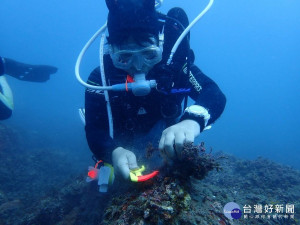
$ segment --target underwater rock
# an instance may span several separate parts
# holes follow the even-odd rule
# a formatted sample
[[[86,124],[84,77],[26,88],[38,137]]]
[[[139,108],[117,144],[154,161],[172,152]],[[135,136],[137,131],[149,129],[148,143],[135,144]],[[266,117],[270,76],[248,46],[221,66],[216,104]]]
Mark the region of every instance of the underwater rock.
[[[0,135],[1,139],[0,144],[0,157],[4,157],[6,152],[13,151],[17,148],[18,142],[18,136],[16,130],[13,129],[5,125],[0,122]]]
[[[102,224],[183,224],[197,224],[196,220],[190,218],[192,207],[192,199],[189,193],[190,185],[190,177],[200,180],[204,178],[208,173],[210,171],[214,169],[220,169],[218,159],[209,154],[201,150],[201,146],[195,146],[191,143],[189,144],[185,144],[180,161],[176,161],[172,167],[166,167],[160,168],[160,175],[152,180],[150,185],[139,184],[134,187],[131,186],[126,194],[122,193],[117,194],[116,193],[105,212],[104,218]],[[147,155],[149,159],[154,150],[150,144],[151,148],[147,150]]]
[[[130,183],[126,186],[123,182],[117,181],[106,195],[98,192],[98,187],[95,182],[85,183],[86,170],[79,174],[68,174],[71,164],[66,163],[66,158],[64,154],[57,154],[61,149],[38,148],[26,149],[22,143],[27,140],[19,138],[22,134],[0,124],[0,132],[5,133],[5,142],[0,142],[0,224],[11,225],[24,225],[41,224],[45,225],[62,224],[74,225],[125,224],[199,224],[203,225],[214,224],[298,224],[297,219],[300,202],[300,172],[287,166],[280,165],[269,160],[261,158],[254,160],[242,160],[226,154],[206,152],[204,146],[187,146],[190,151],[185,151],[182,161],[176,162],[173,169],[162,167],[158,176],[144,183]],[[248,219],[230,220],[223,214],[223,208],[229,202],[235,202],[242,207],[247,204],[252,205],[259,203],[264,204],[283,204],[290,203],[295,205],[295,219]],[[157,150],[153,149],[147,154],[151,158],[151,154]]]
[[[49,225],[56,224],[72,224],[76,225],[91,224],[168,224],[253,224],[298,224],[294,219],[285,220],[267,219],[230,220],[223,214],[223,207],[229,202],[234,201],[242,207],[246,204],[266,203],[270,204],[281,203],[279,204],[291,203],[295,204],[295,211],[299,209],[300,201],[299,171],[293,170],[287,167],[280,168],[276,163],[270,162],[264,165],[272,165],[276,173],[276,168],[287,170],[287,174],[278,175],[281,181],[290,185],[288,189],[279,191],[267,182],[260,186],[247,185],[247,179],[258,175],[250,173],[246,180],[243,173],[239,173],[239,165],[248,165],[248,170],[257,166],[260,170],[264,171],[269,168],[261,166],[260,159],[252,161],[236,159],[230,155],[220,163],[222,171],[211,171],[208,176],[201,180],[191,178],[189,182],[183,182],[177,177],[156,177],[151,182],[139,184],[131,184],[123,191],[119,190],[108,194],[100,194],[96,183],[86,183],[84,175],[73,178],[63,185],[57,186],[55,190],[48,193],[42,198],[31,202],[31,207],[21,208],[22,214],[13,214],[15,218],[0,216],[0,224],[18,224],[22,225],[37,224]],[[258,197],[253,200],[249,199],[254,194]],[[120,183],[115,183],[115,190],[119,187]],[[266,177],[271,181],[273,177]]]
[[[191,197],[183,188],[178,182],[178,180],[168,177],[161,180],[158,178],[152,185],[145,188],[138,186],[136,186],[134,190],[113,197],[108,207],[105,211],[104,219],[102,224],[135,224],[138,220],[140,224],[162,224],[166,223],[171,224],[177,219],[178,215],[184,211],[188,211],[190,206]]]

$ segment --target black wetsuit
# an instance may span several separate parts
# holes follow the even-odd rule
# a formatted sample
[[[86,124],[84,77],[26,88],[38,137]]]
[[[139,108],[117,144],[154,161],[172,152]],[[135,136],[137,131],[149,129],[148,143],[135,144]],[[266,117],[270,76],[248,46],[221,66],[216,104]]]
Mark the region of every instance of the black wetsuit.
[[[103,91],[86,89],[85,95],[86,135],[89,146],[96,158],[111,162],[111,153],[115,148],[120,146],[132,150],[132,142],[137,134],[147,134],[158,121],[165,120],[168,126],[172,125],[183,119],[196,119],[186,113],[182,116],[182,104],[186,94],[195,101],[195,104],[205,107],[208,111],[211,117],[207,125],[214,123],[217,118],[219,118],[223,111],[226,103],[226,98],[215,82],[202,73],[198,67],[191,63],[190,69],[191,73],[187,74],[186,63],[178,64],[177,68],[172,68],[172,73],[168,74],[163,68],[163,64],[159,63],[147,75],[147,80],[154,79],[158,82],[158,86],[164,86],[169,82],[174,82],[172,89],[178,90],[176,94],[164,93],[153,88],[149,95],[141,97],[134,96],[131,92],[109,92],[109,96],[112,110],[114,134],[114,140],[109,135],[109,129],[106,103]],[[125,82],[127,73],[114,67],[109,55],[105,55],[104,60],[106,79],[107,85],[111,85]],[[99,68],[96,68],[89,76],[88,83],[94,85],[102,85]],[[145,147],[148,143],[144,143]],[[203,123],[201,127],[203,130]]]
[[[10,109],[0,100],[0,120],[4,120],[9,118],[12,114],[12,110]],[[0,76],[4,75],[4,68],[3,61],[0,55]],[[2,88],[0,84],[0,93],[2,93]]]

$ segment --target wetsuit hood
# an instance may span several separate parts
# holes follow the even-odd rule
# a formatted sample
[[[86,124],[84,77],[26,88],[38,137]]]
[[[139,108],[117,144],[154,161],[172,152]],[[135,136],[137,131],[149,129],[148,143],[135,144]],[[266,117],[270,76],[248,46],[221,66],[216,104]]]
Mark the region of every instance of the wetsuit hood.
[[[130,36],[135,36],[144,33],[153,35],[158,37],[159,30],[159,26],[158,17],[157,13],[155,9],[155,0],[106,0],[106,3],[109,10],[107,24],[109,35],[108,39],[109,43],[113,44],[117,44],[121,43],[125,39],[126,39]]]

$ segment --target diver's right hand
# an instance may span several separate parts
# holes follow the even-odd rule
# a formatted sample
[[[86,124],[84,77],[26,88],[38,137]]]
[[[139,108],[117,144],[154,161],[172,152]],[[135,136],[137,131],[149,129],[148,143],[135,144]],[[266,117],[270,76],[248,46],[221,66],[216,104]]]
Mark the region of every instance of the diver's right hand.
[[[116,176],[119,175],[120,175],[124,178],[122,179],[128,180],[130,175],[130,170],[138,168],[138,167],[135,154],[132,152],[121,147],[117,147],[112,153],[112,157],[113,165]]]

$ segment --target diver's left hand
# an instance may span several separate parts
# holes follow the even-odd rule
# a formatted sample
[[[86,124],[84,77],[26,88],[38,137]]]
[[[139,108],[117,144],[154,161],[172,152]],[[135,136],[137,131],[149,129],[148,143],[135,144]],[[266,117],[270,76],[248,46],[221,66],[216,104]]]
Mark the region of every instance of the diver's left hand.
[[[197,137],[200,133],[200,126],[197,122],[193,120],[187,119],[165,129],[162,134],[159,144],[159,148],[162,156],[165,160],[171,159],[181,158],[181,153],[183,149],[183,144],[185,143],[189,143],[194,142],[195,137]]]

